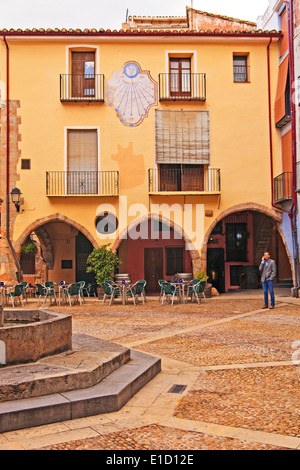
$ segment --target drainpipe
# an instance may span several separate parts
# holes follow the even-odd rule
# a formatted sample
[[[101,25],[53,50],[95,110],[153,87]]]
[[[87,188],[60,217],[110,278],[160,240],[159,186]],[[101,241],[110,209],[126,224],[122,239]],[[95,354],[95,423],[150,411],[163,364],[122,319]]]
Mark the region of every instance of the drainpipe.
[[[9,185],[10,181],[9,176],[9,164],[10,144],[10,140],[9,106],[9,48],[6,39],[5,34],[3,37],[6,48],[6,234],[7,240],[14,257],[16,264],[18,268],[18,282],[22,281],[21,280],[21,269],[19,261],[11,241],[10,236],[10,215],[9,211],[10,197],[10,189]]]

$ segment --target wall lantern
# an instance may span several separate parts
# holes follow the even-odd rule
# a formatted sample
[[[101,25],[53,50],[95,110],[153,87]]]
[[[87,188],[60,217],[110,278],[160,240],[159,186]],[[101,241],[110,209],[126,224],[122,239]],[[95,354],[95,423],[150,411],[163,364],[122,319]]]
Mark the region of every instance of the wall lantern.
[[[17,188],[13,188],[11,192],[11,199],[16,208],[17,212],[20,212],[20,207],[21,191]]]

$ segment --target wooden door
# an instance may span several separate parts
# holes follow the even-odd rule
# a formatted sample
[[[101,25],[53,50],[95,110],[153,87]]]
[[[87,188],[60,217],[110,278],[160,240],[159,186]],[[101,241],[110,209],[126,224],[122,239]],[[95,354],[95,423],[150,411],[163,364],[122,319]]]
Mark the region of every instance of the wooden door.
[[[158,282],[161,279],[163,279],[163,248],[145,248],[144,253],[144,267],[145,279],[147,282],[146,289],[147,293],[155,293],[160,291],[160,288]]]
[[[72,98],[80,98],[82,99],[90,97],[95,97],[95,52],[91,51],[92,52],[72,52]]]

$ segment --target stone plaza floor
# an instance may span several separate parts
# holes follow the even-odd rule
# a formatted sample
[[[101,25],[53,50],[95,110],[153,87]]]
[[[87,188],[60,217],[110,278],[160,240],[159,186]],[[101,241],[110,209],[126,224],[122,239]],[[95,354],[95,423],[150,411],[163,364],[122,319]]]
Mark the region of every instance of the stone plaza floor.
[[[161,305],[157,297],[148,297],[145,304],[123,306],[117,301],[110,307],[96,299],[86,299],[85,305],[57,306],[46,307],[59,312],[71,313],[73,320],[73,333],[87,334],[157,356],[162,359],[162,371],[132,398],[120,411],[0,434],[0,450],[20,449],[71,450],[281,450],[300,449],[300,367],[297,363],[300,358],[300,299],[291,297],[289,289],[275,289],[276,299],[275,310],[262,310],[263,294],[260,289],[225,294],[195,303]],[[35,307],[36,300],[31,298],[24,308]]]

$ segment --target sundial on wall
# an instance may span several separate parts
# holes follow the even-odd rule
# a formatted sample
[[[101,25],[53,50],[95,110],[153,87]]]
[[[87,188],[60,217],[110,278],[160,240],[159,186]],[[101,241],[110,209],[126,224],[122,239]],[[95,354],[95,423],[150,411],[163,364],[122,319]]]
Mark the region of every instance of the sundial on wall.
[[[152,106],[157,105],[157,82],[151,78],[150,71],[142,71],[140,65],[134,61],[130,61],[125,63],[121,71],[114,72],[112,77],[106,83],[106,101],[108,105],[114,108],[120,120],[125,126],[134,127],[139,125],[148,115],[149,110]]]

